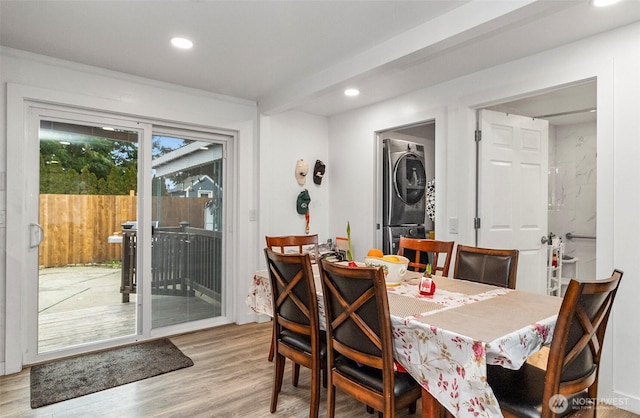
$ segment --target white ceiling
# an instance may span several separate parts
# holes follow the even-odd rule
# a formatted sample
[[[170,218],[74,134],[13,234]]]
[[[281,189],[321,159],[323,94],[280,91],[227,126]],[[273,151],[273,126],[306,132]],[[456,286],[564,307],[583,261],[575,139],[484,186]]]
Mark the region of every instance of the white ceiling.
[[[588,80],[582,83],[556,89],[550,92],[487,107],[489,109],[506,113],[548,120],[551,125],[564,125],[596,121],[597,113],[597,80]]]
[[[143,1],[35,1],[0,1],[0,45],[147,78],[259,102],[260,112],[269,113],[294,109],[322,115],[330,115],[369,104],[528,55],[594,34],[640,20],[640,1],[628,0],[604,10],[596,10],[585,0],[544,1],[522,0],[483,0],[461,1],[444,0],[276,1],[209,1],[205,0]],[[190,37],[195,45],[191,51],[178,51],[169,46],[169,38],[177,35]],[[341,93],[347,86],[356,86],[363,92],[357,98],[347,98]],[[526,103],[517,104],[524,110]]]

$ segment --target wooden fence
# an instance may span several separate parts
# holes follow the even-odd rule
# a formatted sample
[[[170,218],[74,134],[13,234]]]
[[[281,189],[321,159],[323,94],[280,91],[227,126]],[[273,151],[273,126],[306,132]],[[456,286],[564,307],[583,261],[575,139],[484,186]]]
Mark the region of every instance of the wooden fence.
[[[39,247],[39,265],[43,267],[107,263],[115,260],[120,261],[122,256],[122,244],[108,243],[108,237],[121,232],[123,222],[137,220],[137,211],[136,196],[90,195],[62,195],[42,194],[40,198],[39,222],[44,231],[44,238]],[[154,197],[152,203],[153,220],[157,220],[160,227],[180,226],[180,222],[188,222],[191,227],[204,228],[204,210],[209,198]]]

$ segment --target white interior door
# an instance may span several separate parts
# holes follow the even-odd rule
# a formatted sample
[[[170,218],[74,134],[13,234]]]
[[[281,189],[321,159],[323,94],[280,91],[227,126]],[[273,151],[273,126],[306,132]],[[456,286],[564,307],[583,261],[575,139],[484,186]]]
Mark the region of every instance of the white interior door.
[[[493,248],[516,248],[520,251],[517,278],[517,289],[541,293],[546,293],[546,246],[541,243],[541,237],[547,234],[548,146],[548,121],[507,114],[482,109],[479,116],[482,133],[479,150],[479,211],[480,223],[478,246]]]

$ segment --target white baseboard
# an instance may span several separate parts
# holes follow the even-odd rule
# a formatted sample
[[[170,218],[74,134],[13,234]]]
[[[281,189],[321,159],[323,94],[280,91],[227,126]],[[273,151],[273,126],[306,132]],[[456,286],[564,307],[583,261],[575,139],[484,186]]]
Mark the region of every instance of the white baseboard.
[[[602,402],[607,403],[612,405],[620,409],[631,412],[635,414],[640,414],[640,398],[635,396],[620,392],[614,390],[611,398],[603,398],[599,400]]]

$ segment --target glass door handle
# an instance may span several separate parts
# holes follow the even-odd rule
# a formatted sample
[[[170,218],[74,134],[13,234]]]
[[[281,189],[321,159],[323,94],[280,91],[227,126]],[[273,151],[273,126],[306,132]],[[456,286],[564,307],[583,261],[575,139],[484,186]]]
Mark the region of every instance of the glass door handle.
[[[29,243],[29,247],[32,248],[38,247],[44,238],[44,231],[42,227],[37,223],[30,223]]]

